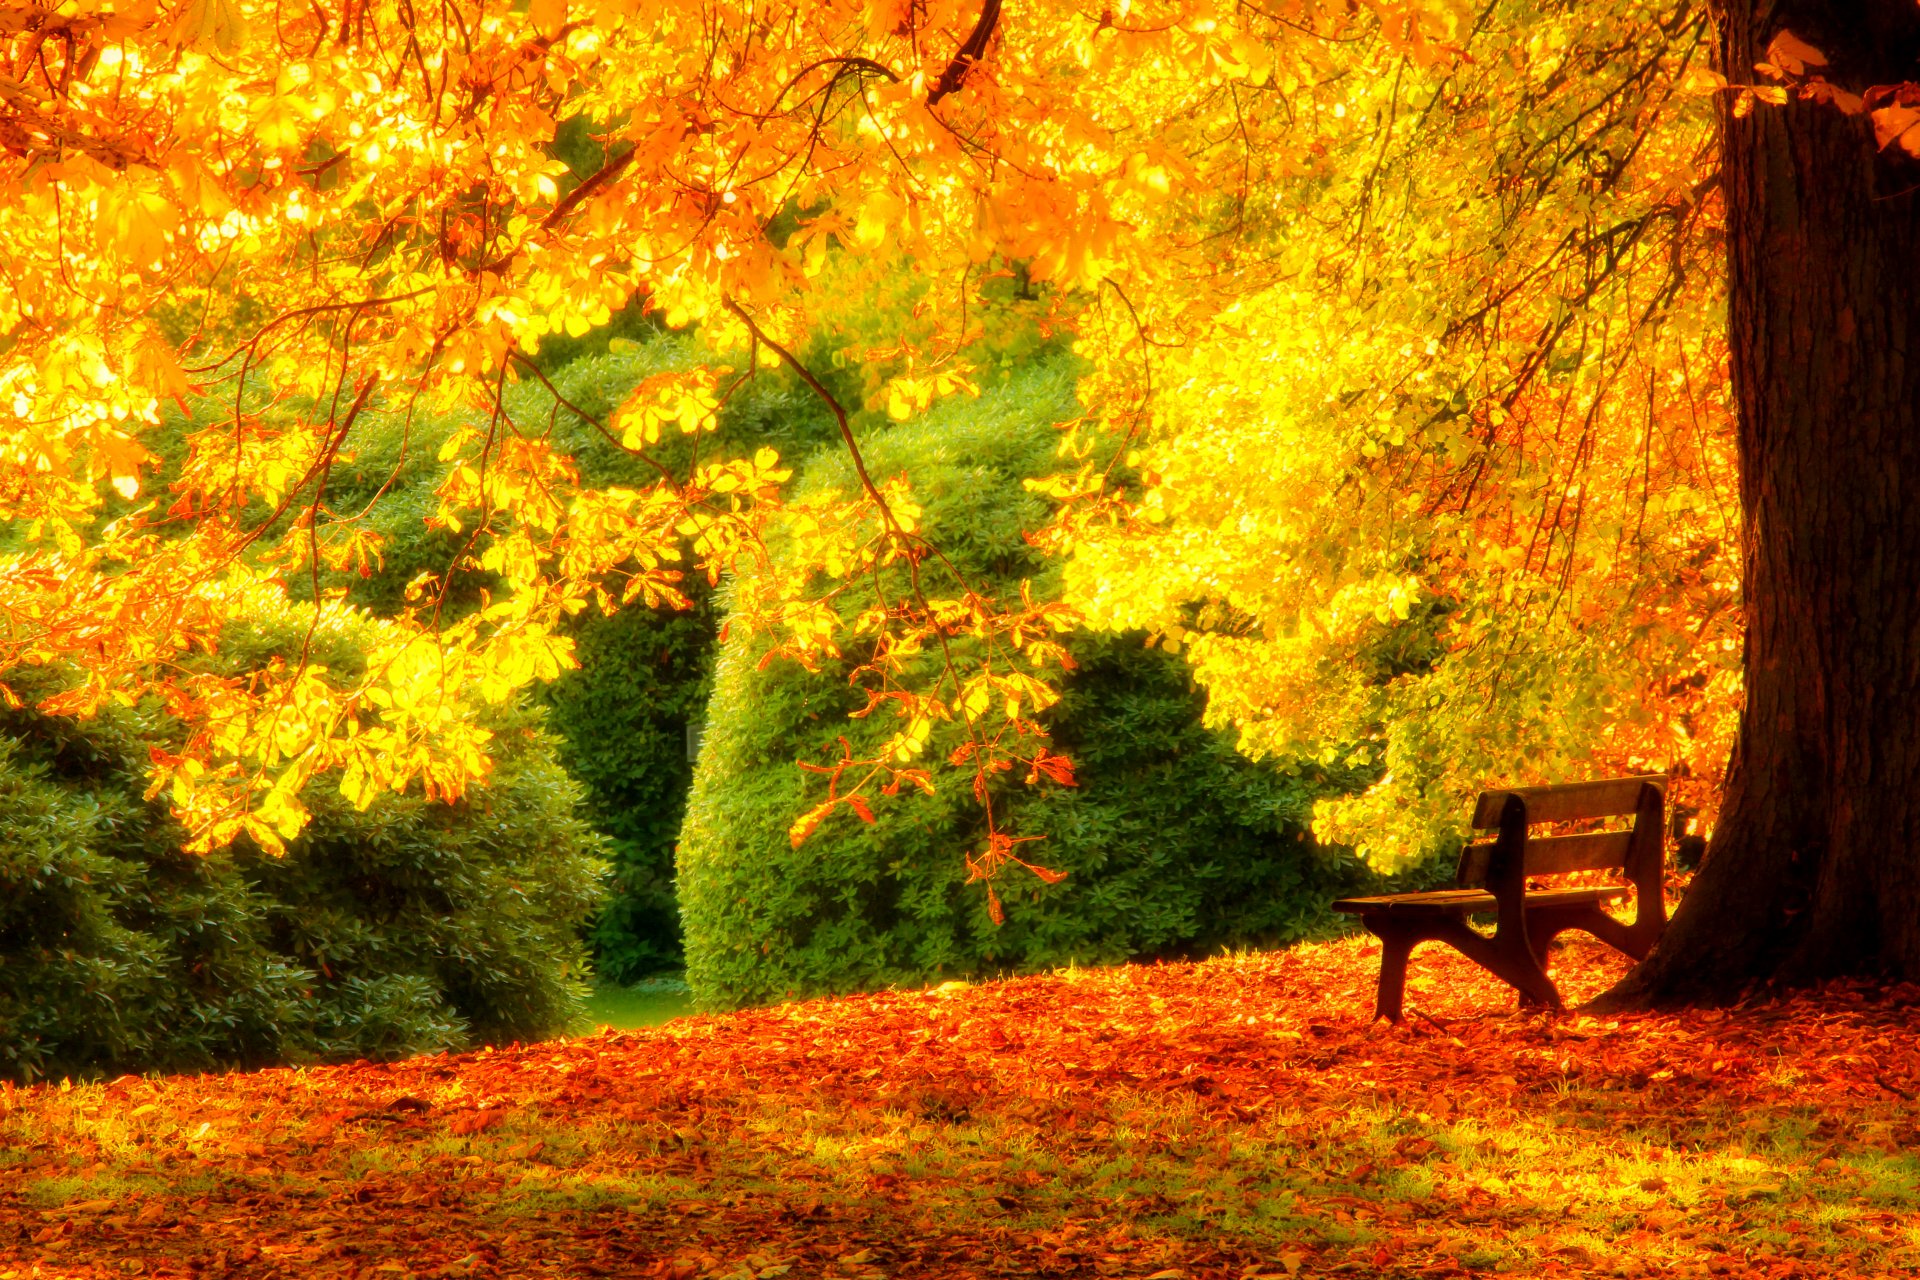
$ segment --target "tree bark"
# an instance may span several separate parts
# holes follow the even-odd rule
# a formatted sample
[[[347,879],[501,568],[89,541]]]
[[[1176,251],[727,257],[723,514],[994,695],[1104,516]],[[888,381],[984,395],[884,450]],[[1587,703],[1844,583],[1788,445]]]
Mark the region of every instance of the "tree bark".
[[[1920,163],[1877,149],[1869,121],[1824,104],[1796,101],[1723,116],[1723,181],[1729,240],[1731,375],[1737,403],[1744,533],[1746,708],[1728,774],[1721,817],[1703,865],[1660,946],[1602,1001],[1608,1008],[1728,1000],[1758,982],[1796,984],[1844,974],[1920,979],[1920,191]],[[1773,35],[1786,29],[1829,55],[1826,78],[1851,90],[1920,78],[1920,8],[1911,0],[1729,0],[1721,20],[1721,66],[1730,81],[1750,83]]]

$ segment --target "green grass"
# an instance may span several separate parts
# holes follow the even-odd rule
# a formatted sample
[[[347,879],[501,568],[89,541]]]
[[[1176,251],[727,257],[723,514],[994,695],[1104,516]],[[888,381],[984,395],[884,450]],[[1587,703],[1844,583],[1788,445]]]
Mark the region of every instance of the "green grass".
[[[655,978],[626,987],[600,985],[585,1002],[590,1027],[610,1026],[619,1031],[657,1026],[695,1011],[686,983],[676,978]]]

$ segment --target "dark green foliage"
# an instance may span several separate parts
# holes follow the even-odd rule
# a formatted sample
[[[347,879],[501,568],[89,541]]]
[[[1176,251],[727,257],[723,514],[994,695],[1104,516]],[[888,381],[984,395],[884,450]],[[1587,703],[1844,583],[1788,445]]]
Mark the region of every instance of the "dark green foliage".
[[[680,915],[674,886],[674,853],[693,773],[686,747],[689,724],[699,721],[707,699],[717,626],[708,583],[696,577],[683,584],[695,607],[681,612],[633,607],[609,617],[586,613],[574,625],[580,667],[547,690],[551,726],[562,737],[562,760],[586,791],[588,816],[612,844],[609,900],[588,934],[599,975],[618,984],[681,967]],[[654,457],[678,474],[685,474],[695,454],[714,457],[770,445],[788,457],[818,447],[834,429],[818,400],[787,375],[763,371],[729,400],[716,432],[696,438],[668,435]],[[617,343],[618,349],[572,361],[553,375],[554,386],[570,404],[604,421],[635,384],[655,371],[691,362],[696,353],[687,341],[664,334],[643,345]],[[550,392],[536,384],[524,387],[517,412],[527,415],[544,402],[560,446],[570,452],[591,484],[650,484],[659,474],[564,408],[554,418]]]
[[[700,607],[680,614],[635,610],[583,621],[576,634],[581,669],[567,674],[548,691],[552,726],[561,737],[561,759],[586,791],[594,824],[611,841],[610,897],[588,934],[600,977],[623,985],[681,965],[679,911],[674,889],[673,856],[693,771],[686,749],[688,727],[704,709],[715,626],[704,590]]]
[[[1338,924],[1326,909],[1332,898],[1372,882],[1358,861],[1313,845],[1309,827],[1314,799],[1363,781],[1352,773],[1299,764],[1291,772],[1245,759],[1227,736],[1202,725],[1205,700],[1181,659],[1142,644],[1137,635],[1080,637],[1073,646],[1079,663],[1050,718],[1056,744],[1074,760],[1079,787],[1047,796],[1043,830],[1080,856],[1089,881],[1102,881],[1090,896],[1127,915],[1137,955],[1198,957],[1234,947],[1283,945],[1331,932]],[[1052,856],[1051,839],[1040,862]]]
[[[1201,722],[1203,703],[1180,660],[1126,636],[1075,636],[1078,667],[1048,719],[1056,741],[1076,759],[1078,788],[1001,786],[996,802],[1005,828],[1047,838],[1027,847],[1033,861],[1070,873],[1051,887],[1015,868],[1001,878],[1007,923],[993,926],[981,887],[967,885],[962,855],[984,841],[983,816],[963,785],[883,803],[871,827],[842,810],[796,850],[787,827],[818,797],[818,777],[794,768],[794,759],[831,757],[842,733],[860,754],[890,731],[884,715],[848,720],[864,700],[848,689],[844,670],[810,675],[788,662],[757,669],[762,641],[740,632],[723,645],[679,863],[689,979],[701,1004],[713,1007],[1000,972],[1204,953],[1238,945],[1280,945],[1337,928],[1324,904],[1370,879],[1352,857],[1314,847],[1306,830],[1315,796],[1360,780],[1249,762]],[[1039,596],[1057,591],[1057,570],[1019,536],[1045,519],[1046,505],[1020,482],[1057,468],[1049,423],[1073,414],[1071,378],[1059,367],[1027,374],[977,401],[948,404],[919,422],[871,436],[865,445],[874,475],[910,474],[926,532],[965,572],[1009,593],[1030,578]],[[807,468],[801,493],[849,484],[845,459],[829,450]],[[953,725],[937,727],[927,754],[945,754],[960,739]]]
[[[578,930],[596,904],[602,870],[597,839],[574,812],[579,791],[559,767],[536,712],[508,707],[492,714],[496,769],[488,787],[453,805],[385,794],[364,814],[320,786],[308,796],[314,820],[283,858],[267,857],[246,843],[205,857],[181,853],[182,834],[161,803],[142,800],[149,748],[170,745],[171,725],[154,710],[114,708],[87,722],[45,717],[27,708],[0,714],[0,1077],[16,1079],[351,1057],[394,1057],[476,1043],[538,1038],[561,1030],[578,1014],[585,963]],[[299,648],[303,632],[289,622],[232,633],[219,661],[240,665]],[[317,635],[315,659],[343,668],[354,663],[353,627]],[[9,677],[30,702],[55,688],[51,673],[29,669]]]

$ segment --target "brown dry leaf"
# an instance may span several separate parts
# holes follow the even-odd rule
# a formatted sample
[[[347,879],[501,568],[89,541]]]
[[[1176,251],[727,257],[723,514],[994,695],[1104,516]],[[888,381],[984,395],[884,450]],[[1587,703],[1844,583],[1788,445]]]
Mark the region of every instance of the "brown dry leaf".
[[[68,1215],[102,1213],[121,1206],[122,1202],[115,1198],[100,1198],[74,1202],[62,1205],[60,1211]]]
[[[504,1108],[493,1108],[462,1113],[454,1116],[448,1125],[449,1132],[455,1136],[465,1136],[482,1132],[498,1124],[505,1118],[506,1113]]]

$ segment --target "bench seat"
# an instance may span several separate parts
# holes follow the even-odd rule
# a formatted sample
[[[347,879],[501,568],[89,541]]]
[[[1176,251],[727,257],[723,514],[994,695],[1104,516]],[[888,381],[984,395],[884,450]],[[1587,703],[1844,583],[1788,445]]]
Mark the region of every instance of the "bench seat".
[[[1495,914],[1498,909],[1498,901],[1491,892],[1478,889],[1447,889],[1425,892],[1341,899],[1331,904],[1334,910],[1351,914],[1428,915]],[[1631,892],[1630,886],[1571,887],[1529,891],[1523,899],[1527,908],[1585,905],[1626,898]]]

